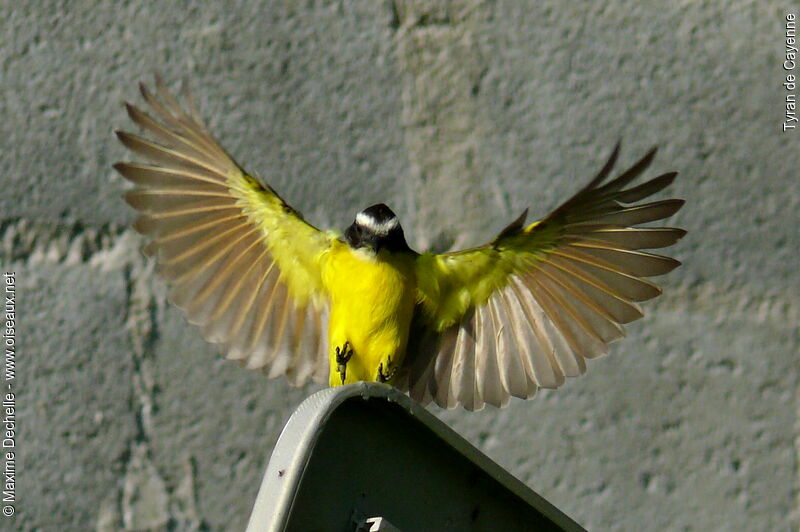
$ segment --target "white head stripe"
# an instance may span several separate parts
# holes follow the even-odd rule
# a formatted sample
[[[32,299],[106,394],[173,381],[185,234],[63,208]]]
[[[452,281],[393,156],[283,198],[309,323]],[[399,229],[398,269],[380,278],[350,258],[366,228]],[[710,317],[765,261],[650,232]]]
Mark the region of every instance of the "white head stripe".
[[[356,217],[356,224],[370,230],[374,233],[380,235],[386,235],[393,229],[397,227],[399,223],[397,217],[393,217],[387,220],[380,222],[377,221],[368,214],[363,212],[359,212]]]

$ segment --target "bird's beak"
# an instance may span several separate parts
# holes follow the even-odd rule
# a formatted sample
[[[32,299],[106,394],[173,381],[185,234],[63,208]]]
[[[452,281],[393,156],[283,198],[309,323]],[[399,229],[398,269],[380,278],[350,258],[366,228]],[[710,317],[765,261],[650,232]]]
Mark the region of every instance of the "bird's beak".
[[[344,234],[346,242],[353,248],[357,248],[361,245],[361,241],[355,224],[352,224],[346,229]]]

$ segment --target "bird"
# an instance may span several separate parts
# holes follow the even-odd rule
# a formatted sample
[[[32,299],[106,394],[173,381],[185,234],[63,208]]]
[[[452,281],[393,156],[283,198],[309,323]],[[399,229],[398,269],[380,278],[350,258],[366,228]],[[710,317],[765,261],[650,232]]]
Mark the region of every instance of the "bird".
[[[125,101],[128,116],[142,134],[114,131],[123,145],[143,161],[118,162],[112,167],[134,185],[125,192],[124,200],[139,213],[133,227],[145,237],[144,254],[155,259],[157,273],[166,280],[168,297],[201,332],[206,340],[220,346],[226,357],[271,378],[285,376],[296,387],[311,381],[336,386],[365,381],[384,382],[409,394],[417,403],[476,411],[487,405],[504,408],[512,398],[531,399],[540,388],[555,388],[586,371],[586,361],[608,353],[610,344],[626,335],[622,326],[643,316],[640,303],[660,295],[662,290],[648,278],[666,274],[681,264],[676,259],[646,251],[671,246],[686,234],[684,229],[651,225],[676,213],[685,202],[681,199],[644,200],[670,186],[678,172],[664,173],[635,186],[630,184],[648,168],[656,155],[655,147],[626,171],[609,179],[620,152],[619,141],[600,171],[572,196],[542,218],[527,224],[527,209],[485,245],[448,253],[417,252],[409,247],[397,215],[383,202],[360,211],[344,232],[318,229],[278,195],[270,185],[243,169],[209,132],[186,85],[176,94],[156,74],[154,88],[138,83],[145,110]]]

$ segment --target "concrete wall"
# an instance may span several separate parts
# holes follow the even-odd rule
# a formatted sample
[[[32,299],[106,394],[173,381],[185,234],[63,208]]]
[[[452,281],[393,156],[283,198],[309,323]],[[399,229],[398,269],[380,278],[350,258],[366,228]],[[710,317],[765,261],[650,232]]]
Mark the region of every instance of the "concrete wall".
[[[18,407],[17,517],[2,522],[22,530],[241,530],[246,522],[269,452],[289,414],[315,387],[295,390],[225,362],[164,300],[164,288],[138,253],[141,241],[129,228],[134,215],[119,198],[125,186],[109,165],[127,156],[112,136],[112,128],[129,127],[120,101],[137,98],[135,83],[157,69],[173,84],[186,77],[215,134],[244,165],[261,175],[316,224],[343,227],[361,207],[384,200],[400,213],[413,245],[441,249],[484,242],[527,205],[534,216],[544,214],[598,169],[617,138],[624,139],[621,165],[630,164],[655,144],[662,148],[651,172],[681,171],[672,193],[689,201],[673,221],[691,232],[673,251],[685,265],[662,280],[665,293],[606,359],[591,362],[586,376],[503,410],[437,412],[447,423],[576,520],[591,530],[787,530],[799,527],[798,258],[800,131],[782,132],[784,15],[799,6],[773,2],[671,2],[449,1],[115,2],[2,2],[0,53],[0,264],[17,275],[18,377],[13,383]]]

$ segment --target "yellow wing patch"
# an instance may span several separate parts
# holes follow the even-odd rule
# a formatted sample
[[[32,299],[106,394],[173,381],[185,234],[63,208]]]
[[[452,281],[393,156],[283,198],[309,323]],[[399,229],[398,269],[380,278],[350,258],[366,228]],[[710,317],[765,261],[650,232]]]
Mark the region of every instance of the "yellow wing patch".
[[[336,234],[331,232],[321,232],[304,221],[298,213],[273,192],[264,188],[253,177],[240,173],[231,180],[243,184],[237,187],[232,187],[235,194],[240,195],[241,200],[240,205],[251,221],[259,227],[272,257],[280,267],[282,281],[288,285],[290,294],[296,304],[304,305],[311,300],[316,306],[321,306],[324,292],[320,262],[323,253],[328,251],[332,241],[336,239]]]
[[[417,263],[418,297],[435,330],[441,331],[457,322],[472,308],[484,304],[494,292],[506,285],[510,274],[527,268],[529,264],[544,259],[547,251],[555,245],[554,229],[532,232],[539,222],[535,222],[519,233],[507,236],[491,244],[476,249],[444,254],[426,253],[420,256]]]

